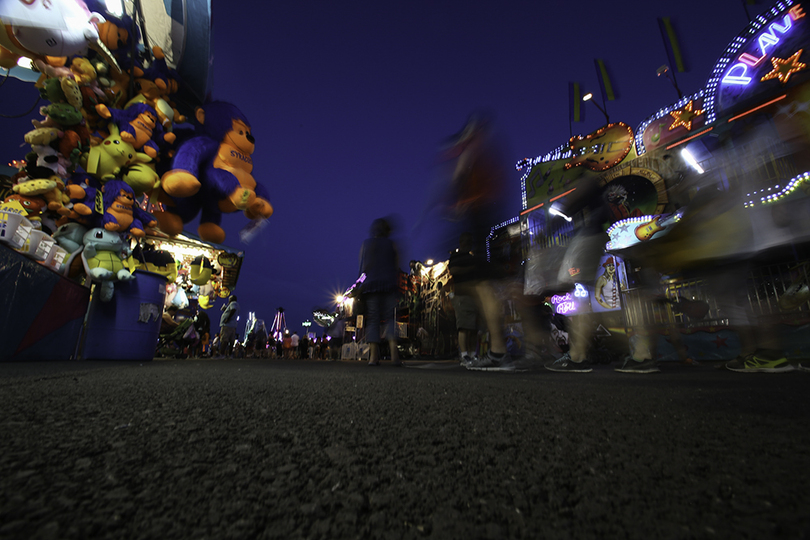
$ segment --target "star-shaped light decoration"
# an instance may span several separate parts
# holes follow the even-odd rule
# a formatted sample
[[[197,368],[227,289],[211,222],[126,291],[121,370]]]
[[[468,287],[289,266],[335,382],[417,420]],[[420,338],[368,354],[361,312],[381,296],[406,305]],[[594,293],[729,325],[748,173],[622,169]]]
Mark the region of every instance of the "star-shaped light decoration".
[[[787,59],[771,58],[771,62],[773,66],[773,70],[768,73],[761,78],[761,82],[771,79],[778,78],[782,84],[786,84],[791,75],[796,72],[806,69],[807,65],[798,60],[804,49],[801,49]]]
[[[669,127],[668,130],[672,130],[682,125],[689,131],[691,130],[691,125],[694,118],[704,113],[702,109],[693,110],[693,100],[690,100],[684,107],[682,110],[673,111],[668,114],[673,117],[674,121]]]

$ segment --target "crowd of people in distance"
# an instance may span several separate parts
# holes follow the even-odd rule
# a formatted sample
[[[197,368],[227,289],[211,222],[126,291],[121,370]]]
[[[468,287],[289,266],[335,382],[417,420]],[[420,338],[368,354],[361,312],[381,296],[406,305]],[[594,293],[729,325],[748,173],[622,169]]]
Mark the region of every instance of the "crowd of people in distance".
[[[161,340],[167,347],[159,345],[158,356],[172,356],[226,358],[311,359],[324,360],[336,358],[334,347],[330,345],[328,336],[319,337],[299,336],[297,330],[291,333],[287,330],[277,339],[268,331],[264,320],[258,319],[241,339],[238,333],[237,326],[240,310],[236,295],[231,295],[221,309],[219,332],[211,334],[210,318],[205,311],[196,306],[190,311],[181,315],[181,310],[175,305],[168,306],[163,313],[160,330]]]
[[[279,339],[267,334],[262,335],[261,332],[249,332],[244,340],[237,339],[229,346],[222,345],[218,335],[214,337],[210,353],[206,355],[216,358],[290,359],[294,360],[299,359],[324,360],[336,359],[333,349],[325,337],[317,337],[311,338],[307,336],[299,337],[297,332],[287,333]]]

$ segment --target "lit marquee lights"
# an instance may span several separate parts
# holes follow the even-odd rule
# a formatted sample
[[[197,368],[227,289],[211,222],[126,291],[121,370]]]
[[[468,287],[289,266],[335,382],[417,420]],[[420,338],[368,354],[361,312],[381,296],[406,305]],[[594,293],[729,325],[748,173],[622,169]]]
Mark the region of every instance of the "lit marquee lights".
[[[740,85],[748,85],[753,79],[748,76],[749,67],[758,67],[770,53],[770,51],[780,43],[780,37],[785,35],[792,27],[792,21],[797,20],[805,16],[801,6],[797,5],[790,10],[780,21],[775,21],[768,25],[767,30],[757,37],[757,43],[761,56],[757,57],[747,52],[743,53],[737,58],[738,62],[733,65],[722,79],[723,84]]]
[[[793,193],[802,183],[806,182],[810,183],[810,172],[806,172],[795,177],[788,182],[788,185],[782,188],[778,185],[748,194],[749,198],[759,196],[760,204],[767,204],[776,202]],[[752,198],[743,205],[747,208],[756,207],[755,199]]]
[[[662,109],[641,123],[635,133],[636,146],[637,152],[639,156],[647,152],[644,145],[643,138],[644,132],[649,126],[663,117],[668,115],[672,112],[684,108],[690,102],[696,101],[704,97],[706,91],[702,90],[692,95],[684,98],[674,104]],[[705,99],[702,103],[706,103]]]
[[[516,165],[516,170],[524,170],[526,171],[520,179],[521,185],[522,207],[525,211],[528,205],[526,190],[526,181],[531,173],[533,167],[539,164],[560,159],[569,159],[573,153],[568,144],[564,144],[552,151],[544,155],[533,158],[525,158],[520,160]]]
[[[613,232],[620,228],[629,224],[632,225],[636,225],[649,222],[657,216],[649,216],[641,216],[628,218],[618,221],[614,223],[607,229],[606,234],[609,236],[611,236]]]
[[[622,249],[638,243],[640,241],[635,231],[639,226],[652,223],[658,217],[662,225],[662,230],[670,225],[680,221],[685,209],[681,209],[677,212],[664,217],[651,215],[627,218],[616,222],[609,227],[606,232],[610,239],[606,246],[606,251],[613,250]]]
[[[760,79],[762,82],[773,79],[778,78],[782,84],[785,84],[793,73],[806,69],[807,65],[798,61],[804,49],[801,49],[787,59],[770,58],[774,69]]]
[[[794,28],[798,20],[805,17],[803,6],[794,0],[781,0],[766,12],[755,17],[743,31],[730,42],[723,54],[715,64],[706,86],[698,92],[662,109],[642,122],[634,133],[637,156],[647,153],[643,139],[645,131],[648,127],[671,113],[684,110],[690,101],[698,102],[702,98],[702,111],[705,116],[704,126],[711,126],[717,119],[716,103],[720,85],[746,85],[754,81],[748,71],[761,67],[766,60],[776,60],[771,55],[774,50]],[[524,172],[521,179],[522,209],[527,210],[526,182],[534,166],[542,163],[575,157],[576,152],[566,143],[549,152],[535,158],[527,158],[519,161],[516,165],[516,169]],[[783,76],[783,85],[792,74],[805,68],[791,70]],[[750,43],[759,47],[759,51],[745,50]],[[780,78],[776,73],[773,78]]]
[[[500,229],[507,226],[519,221],[519,217],[514,217],[507,220],[496,226],[492,227],[489,237],[493,238],[496,232]]]
[[[490,232],[486,239],[486,257],[488,261],[491,261],[491,253],[490,246],[491,242],[495,237],[498,231],[512,224],[520,221],[520,216],[516,216],[509,219],[496,226],[491,227]]]
[[[740,53],[741,49],[753,39],[769,22],[773,21],[762,34],[763,38],[757,38],[757,44],[765,45],[765,50],[770,49],[780,41],[781,34],[788,31],[786,26],[792,27],[794,22],[805,15],[801,6],[792,0],[782,0],[767,12],[756,17],[743,32],[738,35],[729,45],[714,67],[705,88],[707,92],[707,98],[704,102],[706,115],[706,124],[713,124],[716,120],[715,100],[720,84],[747,84],[752,81],[748,74],[748,68],[760,65],[767,56],[767,51],[759,56],[744,52]],[[787,23],[784,17],[789,17]]]
[[[632,129],[621,121],[605,126],[585,137],[581,136],[570,137],[569,143],[572,153],[570,161],[564,165],[564,169],[568,170],[574,167],[583,166],[594,171],[603,171],[621,162],[628,154],[632,148],[634,139]]]
[[[680,110],[673,111],[669,113],[675,121],[668,128],[670,131],[680,126],[686,127],[687,132],[691,130],[692,121],[697,117],[703,114],[704,111],[701,109],[693,110],[694,101],[691,100]]]
[[[535,158],[525,158],[520,160],[516,165],[516,170],[522,170],[525,168],[529,171],[536,165],[550,161],[554,161],[560,159],[566,159],[571,157],[572,151],[567,143],[566,143],[546,154]]]

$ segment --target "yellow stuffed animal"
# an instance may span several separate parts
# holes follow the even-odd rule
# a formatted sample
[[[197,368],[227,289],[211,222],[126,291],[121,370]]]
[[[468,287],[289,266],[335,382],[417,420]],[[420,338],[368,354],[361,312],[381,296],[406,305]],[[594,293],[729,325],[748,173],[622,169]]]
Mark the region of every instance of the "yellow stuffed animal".
[[[28,132],[24,136],[25,142],[32,145],[47,145],[61,137],[64,133],[57,128],[53,127],[40,127]]]
[[[65,184],[59,176],[54,175],[46,179],[32,179],[19,182],[11,188],[16,193],[28,197],[34,197],[38,196],[46,201],[48,210],[54,211],[62,215],[66,215],[69,211],[65,206],[70,200],[65,190]]]
[[[81,156],[80,163],[87,173],[103,181],[113,178],[118,174],[123,167],[133,165],[137,163],[148,163],[152,159],[146,154],[137,152],[131,144],[121,139],[119,129],[114,123],[110,123],[108,127],[110,135],[99,144],[91,147],[89,151]]]

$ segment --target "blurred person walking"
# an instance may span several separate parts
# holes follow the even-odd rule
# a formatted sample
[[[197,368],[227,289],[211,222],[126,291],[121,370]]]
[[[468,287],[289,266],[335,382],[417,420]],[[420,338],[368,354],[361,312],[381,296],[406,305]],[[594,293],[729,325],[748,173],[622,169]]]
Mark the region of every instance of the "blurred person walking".
[[[660,274],[679,275],[684,279],[698,279],[703,281],[709,294],[715,299],[719,311],[727,321],[728,327],[736,332],[740,341],[740,355],[725,365],[730,371],[749,373],[769,373],[788,372],[796,369],[787,359],[774,316],[756,317],[748,297],[749,277],[756,264],[755,231],[758,215],[745,207],[742,187],[721,188],[713,182],[716,178],[707,174],[700,189],[687,206],[683,216],[667,235],[646,244],[624,250],[635,260]],[[654,343],[650,342],[643,347],[654,352]]]
[[[236,329],[239,315],[240,307],[237,301],[237,295],[230,295],[227,303],[221,308],[222,314],[220,320],[220,356],[232,357],[233,352],[233,346],[236,339]]]
[[[555,216],[554,220],[569,219],[576,214],[584,212],[586,219],[566,248],[560,260],[550,257],[550,261],[546,263],[556,275],[551,282],[546,284],[546,293],[559,294],[574,291],[575,285],[572,270],[576,268],[576,281],[582,283],[593,283],[597,281],[597,269],[609,238],[602,225],[610,220],[611,207],[604,200],[602,187],[597,180],[585,179],[575,192],[555,202],[553,206]],[[587,358],[595,327],[594,323],[596,316],[592,313],[583,313],[571,317],[569,332],[569,350],[553,361],[545,364],[545,369],[556,372],[567,373],[587,373],[592,371],[591,363]],[[604,277],[598,285],[600,289],[596,295],[602,294],[607,283]],[[541,252],[540,257],[547,256]]]
[[[210,319],[207,313],[197,305],[193,308],[195,309],[194,322],[194,327],[198,334],[199,340],[194,349],[195,357],[201,357],[206,355],[210,337]]]
[[[298,355],[299,359],[308,359],[309,340],[308,336],[305,334],[299,338],[299,342],[298,351]]]
[[[456,275],[462,275],[462,291],[473,298],[489,332],[490,342],[488,352],[467,363],[468,369],[491,369],[503,367],[508,363],[503,316],[503,308],[494,291],[491,281],[495,278],[494,269],[483,255],[486,251],[486,241],[492,227],[496,225],[498,216],[506,209],[505,167],[500,150],[494,139],[490,118],[481,114],[473,114],[460,132],[450,137],[445,154],[446,159],[455,159],[455,166],[451,176],[445,200],[445,212],[447,221],[454,224],[452,236],[454,245],[464,234],[465,252],[473,255],[462,258],[463,264],[456,264]]]
[[[370,236],[362,244],[359,256],[360,275],[366,274],[361,287],[361,295],[366,308],[366,338],[369,345],[369,366],[379,366],[381,356],[380,347],[381,338],[385,337],[389,344],[392,362],[396,366],[400,366],[395,320],[395,311],[398,300],[399,256],[398,248],[391,238],[392,227],[389,219],[379,218],[373,221],[370,228]]]
[[[288,359],[292,359],[292,337],[289,332],[290,331],[285,331],[284,335],[281,341],[283,350],[283,358]]]
[[[268,333],[264,319],[258,319],[254,327],[253,331],[255,335],[255,352],[257,357],[264,358],[267,356],[267,351]]]
[[[475,260],[476,256],[472,251],[472,233],[462,233],[458,247],[451,255],[448,262],[448,270],[452,279],[448,284],[452,284],[451,301],[455,314],[458,337],[459,358],[461,366],[468,367],[474,360],[478,361],[478,308],[476,304],[474,287],[476,279],[475,270],[478,264]]]

